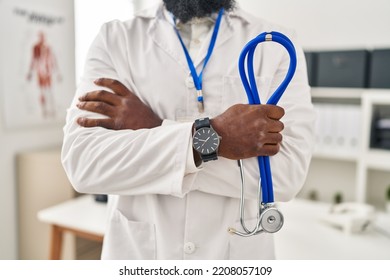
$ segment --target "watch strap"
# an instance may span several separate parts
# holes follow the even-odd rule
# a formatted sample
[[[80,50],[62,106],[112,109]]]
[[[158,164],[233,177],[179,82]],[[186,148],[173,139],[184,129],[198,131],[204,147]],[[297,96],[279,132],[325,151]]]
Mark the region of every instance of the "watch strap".
[[[207,116],[206,118],[196,119],[195,122],[195,126],[194,124],[195,131],[201,128],[206,127],[211,127],[210,120]]]
[[[207,155],[203,155],[201,154],[200,156],[203,162],[212,161],[212,160],[216,160],[218,159],[217,152],[215,152]]]

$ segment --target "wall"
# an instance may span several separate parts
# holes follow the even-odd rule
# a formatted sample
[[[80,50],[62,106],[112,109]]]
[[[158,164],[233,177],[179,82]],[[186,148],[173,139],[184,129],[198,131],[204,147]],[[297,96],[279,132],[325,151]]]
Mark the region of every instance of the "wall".
[[[87,53],[91,44],[103,23],[110,21],[114,19],[125,20],[132,16],[132,5],[133,0],[115,0],[115,5],[112,4],[113,2],[109,0],[74,0],[75,4],[75,18],[76,58],[76,76],[78,80],[82,74]],[[91,7],[93,7],[93,16],[91,16]],[[143,2],[149,2],[144,0]],[[88,20],[84,20],[87,18],[88,16]]]
[[[54,124],[11,129],[5,126],[4,107],[4,94],[16,94],[12,92],[5,92],[3,77],[7,70],[7,66],[0,62],[0,189],[0,222],[1,226],[0,237],[0,259],[18,259],[17,228],[17,186],[16,177],[15,158],[17,154],[24,151],[50,148],[55,147],[60,148],[62,141],[62,127],[65,121],[60,121]],[[3,17],[0,17],[0,36],[2,39],[2,44],[0,44],[0,54],[4,55],[4,47],[3,40],[12,34],[12,26],[3,21]],[[69,4],[69,0],[64,1],[56,0],[58,8],[69,12],[69,17],[73,18],[73,4]],[[34,4],[39,6],[44,5],[53,0],[35,0]],[[20,0],[16,3],[27,3],[32,6],[31,0]],[[0,0],[0,13],[3,12],[1,8],[5,1]],[[0,56],[0,59],[4,60],[4,56]],[[74,45],[73,40],[69,44]]]
[[[17,259],[17,218],[17,207],[16,202],[17,192],[15,161],[15,157],[18,153],[26,150],[39,149],[44,149],[48,147],[57,147],[61,146],[62,136],[61,124],[57,127],[34,129],[30,129],[22,131],[6,131],[2,126],[0,132],[0,184],[1,188],[0,203],[0,222],[1,226],[0,241],[0,259]],[[1,123],[3,121],[0,117]]]
[[[150,6],[154,5],[162,0],[129,0],[133,8],[134,12],[144,9]]]
[[[241,7],[258,15],[258,16],[280,24],[294,28],[298,33],[302,46],[306,49],[324,49],[347,48],[368,48],[390,46],[390,36],[383,35],[389,33],[390,21],[389,13],[390,9],[390,1],[386,0],[365,0],[361,1],[349,0],[333,0],[323,1],[301,0],[289,1],[291,0],[279,0],[275,1],[263,0],[239,0]]]

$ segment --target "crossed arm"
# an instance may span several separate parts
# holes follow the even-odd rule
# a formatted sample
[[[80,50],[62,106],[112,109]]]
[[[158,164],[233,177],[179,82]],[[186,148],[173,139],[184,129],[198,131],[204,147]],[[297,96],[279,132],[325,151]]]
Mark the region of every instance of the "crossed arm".
[[[280,119],[284,116],[284,111],[281,107],[272,105],[254,105],[236,104],[229,108],[224,112],[211,120],[212,126],[222,138],[218,152],[220,156],[230,159],[242,159],[254,157],[261,155],[275,155],[279,151],[282,140],[281,132],[284,126]],[[114,130],[130,129],[135,130],[145,128],[149,129],[157,127],[162,124],[162,120],[147,106],[135,95],[120,82],[116,80],[104,78],[101,78],[95,81],[95,84],[111,90],[101,90],[89,92],[79,98],[79,102],[77,106],[79,109],[102,114],[108,118],[102,119],[78,118],[77,122],[80,126],[87,127],[101,127]],[[197,161],[197,153],[194,153],[195,161]]]

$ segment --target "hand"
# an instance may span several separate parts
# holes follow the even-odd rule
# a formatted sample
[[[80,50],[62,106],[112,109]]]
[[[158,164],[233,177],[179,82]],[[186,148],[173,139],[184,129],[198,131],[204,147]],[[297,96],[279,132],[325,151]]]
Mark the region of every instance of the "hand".
[[[211,124],[213,127],[222,138],[221,143],[218,150],[218,154],[223,157],[236,160],[259,156],[264,156],[275,155],[279,151],[282,138],[281,132],[285,126],[280,120],[284,114],[284,109],[278,106],[272,105],[252,105],[236,104],[225,111],[225,112],[211,120]]]
[[[135,130],[143,128],[153,128],[161,125],[162,121],[158,116],[135,95],[124,86],[123,84],[116,80],[104,78],[102,78],[95,81],[96,85],[111,89],[114,93],[104,90],[100,90],[86,93],[85,95],[79,98],[80,102],[76,105],[79,109],[102,114],[109,118],[103,119],[99,119],[81,118],[77,119],[77,123],[81,126],[86,127],[102,127],[115,130],[127,129],[131,129]]]

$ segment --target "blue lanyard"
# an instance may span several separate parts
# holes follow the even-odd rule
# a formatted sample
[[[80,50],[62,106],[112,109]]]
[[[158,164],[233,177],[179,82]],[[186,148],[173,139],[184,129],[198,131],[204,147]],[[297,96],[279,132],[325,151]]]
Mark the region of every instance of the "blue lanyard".
[[[203,72],[212,54],[218,34],[219,28],[224,11],[222,8],[219,12],[214,28],[212,36],[206,57],[204,61],[202,69],[198,77],[194,64],[186,47],[181,37],[179,32],[174,23],[174,29],[176,32],[184,51],[187,61],[194,83],[195,87],[197,91],[197,98],[199,111],[201,114],[204,110],[204,105],[202,89],[202,82]],[[174,22],[175,24],[176,19],[174,17]]]
[[[276,105],[283,94],[294,75],[296,67],[297,61],[295,49],[291,41],[284,35],[278,32],[265,32],[260,34],[255,38],[249,42],[245,46],[242,51],[239,58],[239,71],[242,81],[244,87],[248,97],[249,104],[261,104],[261,103],[257,89],[253,64],[254,52],[258,44],[267,41],[273,41],[278,43],[285,47],[289,54],[290,58],[290,63],[288,71],[284,80],[279,86],[266,103]],[[269,156],[259,156],[258,161],[260,172],[262,196],[262,203],[270,203],[274,202],[273,185]],[[247,63],[248,79],[245,68],[245,60]]]

